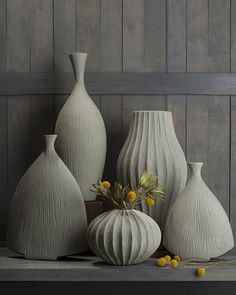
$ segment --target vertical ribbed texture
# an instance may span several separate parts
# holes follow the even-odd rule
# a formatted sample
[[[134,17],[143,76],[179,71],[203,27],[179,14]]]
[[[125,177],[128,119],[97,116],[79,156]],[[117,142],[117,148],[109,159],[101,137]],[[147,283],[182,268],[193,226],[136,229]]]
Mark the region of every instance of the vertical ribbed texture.
[[[108,263],[116,265],[127,265],[140,263],[144,261],[152,255],[156,251],[160,244],[161,238],[161,234],[160,229],[156,222],[145,214],[136,210],[114,210],[112,211],[106,212],[96,218],[89,226],[87,236],[89,245],[92,251]]]
[[[87,248],[86,238],[87,222],[86,211],[80,188],[71,173],[55,152],[54,147],[55,135],[45,135],[46,143],[46,149],[35,161],[27,171],[17,186],[10,208],[8,222],[8,226],[7,243],[9,248],[24,255],[25,258],[54,260],[58,257],[85,251]]]
[[[55,133],[58,134],[58,139],[56,143],[56,150],[63,161],[67,166],[74,176],[80,187],[84,198],[87,201],[93,200],[97,197],[95,193],[89,191],[90,186],[98,181],[96,180],[102,178],[106,155],[106,132],[104,123],[101,115],[98,109],[86,91],[83,79],[85,63],[87,56],[85,53],[75,53],[70,56],[76,80],[74,88],[70,96],[59,114],[56,124]]]
[[[141,206],[142,211],[149,215],[157,221],[163,230],[169,208],[178,195],[184,188],[186,182],[187,172],[186,162],[184,154],[175,135],[171,112],[155,111],[138,111],[133,113],[133,119],[128,136],[119,157],[117,167],[117,172],[119,181],[134,188],[137,184],[139,178],[145,168],[150,173],[154,175],[158,175],[158,179],[159,185],[163,185],[166,190],[166,198],[165,202],[157,201],[154,207],[148,207],[144,201]]]
[[[185,189],[176,200],[171,209],[168,216],[164,233],[164,246],[172,253],[179,255],[183,258],[189,258],[191,257],[207,259],[217,257],[224,254],[233,248],[234,244],[231,227],[227,216],[221,204],[205,184],[201,177],[201,168],[204,163],[189,163],[192,173],[188,183]]]

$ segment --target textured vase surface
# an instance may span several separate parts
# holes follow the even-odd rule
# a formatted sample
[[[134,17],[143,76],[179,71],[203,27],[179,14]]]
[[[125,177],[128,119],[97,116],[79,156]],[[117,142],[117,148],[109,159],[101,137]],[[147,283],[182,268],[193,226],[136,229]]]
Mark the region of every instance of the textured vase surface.
[[[197,258],[210,259],[224,254],[234,247],[234,242],[231,227],[227,216],[221,204],[205,184],[201,176],[201,168],[204,163],[189,163],[192,173],[192,174],[184,191],[178,197],[170,210],[167,220],[164,235],[164,246],[172,253],[179,255],[183,258]]]
[[[83,195],[84,200],[88,201],[93,200],[97,197],[95,194],[89,191],[90,186],[98,181],[96,180],[102,178],[106,155],[106,133],[104,123],[101,115],[97,107],[87,93],[84,83],[84,71],[87,54],[83,53],[75,53],[70,55],[71,60],[75,76],[75,84],[72,92],[70,96],[59,114],[56,124],[55,133],[58,134],[58,139],[56,143],[56,149],[59,155],[72,173],[79,185]]]
[[[116,265],[127,265],[141,263],[151,256],[159,246],[161,239],[161,232],[159,227],[154,220],[142,212],[135,210],[119,210],[117,209],[112,211],[106,212],[96,218],[89,226],[87,235],[89,246],[94,253],[108,263]]]
[[[141,210],[156,220],[162,229],[164,228],[168,210],[173,203],[177,196],[184,188],[186,182],[187,172],[187,167],[185,157],[180,145],[175,134],[171,112],[157,111],[137,111],[133,113],[133,118],[127,139],[119,156],[117,167],[117,173],[119,181],[126,185],[130,185],[133,189],[137,184],[138,180],[144,169],[154,175],[158,175],[158,184],[164,186],[166,191],[166,199],[164,202],[159,200],[152,206],[147,206],[145,202],[142,203]]]
[[[30,259],[39,259],[54,260],[58,257],[73,254],[87,250],[86,234],[87,228],[87,219],[85,206],[79,186],[71,173],[56,153],[54,147],[54,142],[57,135],[45,135],[46,143],[46,148],[30,167],[26,172],[16,188],[9,211],[7,241],[8,247]]]

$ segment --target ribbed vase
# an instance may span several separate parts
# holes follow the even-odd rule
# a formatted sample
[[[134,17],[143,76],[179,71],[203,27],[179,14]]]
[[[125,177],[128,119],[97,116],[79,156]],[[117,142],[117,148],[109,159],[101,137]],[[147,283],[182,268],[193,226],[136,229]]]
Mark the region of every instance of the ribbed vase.
[[[187,167],[185,157],[180,145],[175,134],[171,112],[157,111],[137,111],[133,113],[133,118],[127,139],[119,156],[117,167],[117,173],[119,181],[126,185],[130,185],[133,189],[137,184],[138,180],[143,171],[145,170],[154,175],[158,175],[158,184],[164,186],[166,191],[166,198],[165,202],[158,200],[153,207],[147,206],[145,202],[142,203],[141,210],[157,221],[163,231],[165,224],[168,211],[175,200],[177,196],[184,188],[186,182],[187,172]]]
[[[15,192],[10,206],[8,222],[7,243],[8,247],[30,259],[39,259],[54,260],[58,257],[81,252],[87,250],[86,234],[87,228],[87,220],[85,207],[81,192],[77,183],[71,173],[56,153],[54,147],[54,142],[57,135],[45,135],[46,143],[46,148],[25,173],[18,185]]]
[[[116,265],[127,265],[141,263],[151,256],[158,248],[161,240],[161,235],[160,228],[154,220],[142,212],[135,210],[115,210],[106,212],[96,218],[89,226],[87,234],[88,242],[91,249],[94,253],[108,263]]]
[[[58,154],[73,174],[81,189],[84,200],[88,201],[93,200],[97,197],[95,194],[89,191],[90,186],[98,181],[96,180],[102,178],[106,155],[106,131],[102,117],[97,107],[87,93],[84,83],[84,75],[85,65],[87,57],[87,53],[73,53],[70,56],[75,76],[75,84],[72,92],[70,96],[60,112],[56,123],[55,132],[58,136],[56,147]]]
[[[169,212],[164,233],[164,246],[172,253],[179,255],[183,258],[195,258],[210,259],[224,254],[234,247],[233,237],[231,227],[227,216],[221,204],[205,184],[201,176],[201,168],[204,163],[189,163],[192,174],[184,191],[178,197]]]

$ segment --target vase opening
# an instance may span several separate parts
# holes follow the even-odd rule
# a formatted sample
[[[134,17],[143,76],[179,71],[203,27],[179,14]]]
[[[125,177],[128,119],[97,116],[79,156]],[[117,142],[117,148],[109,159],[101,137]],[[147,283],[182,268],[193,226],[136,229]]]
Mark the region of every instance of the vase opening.
[[[75,80],[78,82],[84,83],[84,78],[85,66],[87,58],[87,53],[73,53],[69,54],[69,56],[72,64]]]
[[[55,141],[57,137],[57,135],[56,134],[52,134],[50,135],[45,135],[43,136],[45,140],[46,146],[46,152],[54,151],[55,150],[54,147]]]

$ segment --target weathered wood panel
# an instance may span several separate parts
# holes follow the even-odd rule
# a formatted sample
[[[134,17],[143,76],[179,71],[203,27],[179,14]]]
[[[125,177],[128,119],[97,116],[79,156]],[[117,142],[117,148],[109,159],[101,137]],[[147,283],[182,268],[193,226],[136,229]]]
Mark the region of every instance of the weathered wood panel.
[[[7,42],[6,44],[7,34],[7,27],[6,23],[7,21],[7,17],[6,12],[7,4],[6,0],[2,0],[1,2],[0,0],[0,72],[2,72],[6,71],[6,50]]]
[[[230,220],[232,227],[234,235],[235,240],[236,238],[236,96],[232,96],[231,99],[231,146],[230,150],[231,154],[230,153],[231,158],[230,169]],[[236,252],[236,250],[234,247],[234,252]]]
[[[230,37],[231,51],[231,72],[236,72],[236,1],[231,1],[230,5],[231,5],[230,13],[231,25],[230,29],[231,33]]]
[[[122,0],[102,0],[101,3],[101,71],[108,72],[122,72]],[[107,136],[107,154],[104,174],[104,178],[108,179],[113,182],[116,180],[116,164],[122,145],[122,95],[114,95],[104,96],[101,96],[101,111],[106,128]]]

